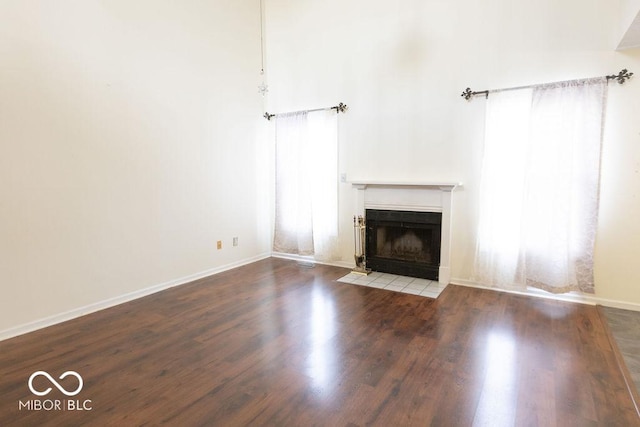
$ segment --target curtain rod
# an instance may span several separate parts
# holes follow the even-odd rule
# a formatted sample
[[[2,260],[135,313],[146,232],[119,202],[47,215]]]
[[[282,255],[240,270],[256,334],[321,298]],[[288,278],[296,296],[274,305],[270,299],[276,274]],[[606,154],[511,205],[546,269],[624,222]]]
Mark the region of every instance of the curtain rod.
[[[514,87],[502,89],[485,90],[483,91],[473,91],[469,88],[467,88],[462,92],[461,97],[468,101],[473,97],[477,95],[485,95],[485,98],[488,98],[490,92],[522,89],[534,87],[538,85],[528,85],[524,86]],[[622,69],[618,74],[602,76],[607,79],[607,81],[615,79],[619,84],[622,84],[633,76],[633,73],[629,73],[627,69]],[[557,83],[564,83],[576,80],[566,80],[568,81],[554,82]]]
[[[315,112],[335,109],[337,114],[341,112],[344,113],[349,107],[345,104],[341,102],[337,106],[321,108],[305,110],[301,110],[297,111],[282,113],[270,114],[267,112],[262,116],[268,120],[271,120],[271,118],[286,114],[303,113]]]

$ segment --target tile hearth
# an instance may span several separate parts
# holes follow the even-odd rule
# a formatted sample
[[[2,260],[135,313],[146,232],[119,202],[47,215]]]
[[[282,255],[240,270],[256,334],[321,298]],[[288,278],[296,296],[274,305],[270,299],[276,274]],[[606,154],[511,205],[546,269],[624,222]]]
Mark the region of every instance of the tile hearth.
[[[446,286],[434,281],[424,279],[377,272],[373,272],[367,276],[351,273],[337,280],[339,282],[371,287],[389,290],[432,298],[437,298]]]

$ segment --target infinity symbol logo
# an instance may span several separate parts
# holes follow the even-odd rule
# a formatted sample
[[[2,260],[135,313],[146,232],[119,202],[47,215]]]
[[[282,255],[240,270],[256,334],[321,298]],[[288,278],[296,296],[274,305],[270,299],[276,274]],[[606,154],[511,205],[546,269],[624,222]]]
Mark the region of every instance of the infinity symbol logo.
[[[45,377],[61,392],[67,396],[74,396],[78,394],[82,390],[83,386],[83,379],[77,372],[73,371],[67,371],[62,374],[59,378],[61,380],[70,375],[76,377],[78,380],[79,384],[77,389],[70,392],[65,389],[48,373],[44,371],[35,371],[30,377],[28,383],[29,388],[32,393],[38,396],[44,396],[50,393],[52,389],[51,386],[44,391],[39,391],[35,390],[33,386],[33,382],[34,378],[40,375]]]

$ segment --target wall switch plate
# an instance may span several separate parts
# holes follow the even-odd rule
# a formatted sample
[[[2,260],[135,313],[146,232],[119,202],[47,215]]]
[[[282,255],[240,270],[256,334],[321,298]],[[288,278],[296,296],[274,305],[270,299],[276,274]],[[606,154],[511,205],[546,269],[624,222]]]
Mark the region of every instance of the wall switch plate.
[[[222,249],[222,241],[220,240],[218,241],[217,242],[217,248],[218,250]]]
[[[233,244],[234,248],[236,246],[238,246],[238,237],[233,237]]]
[[[347,174],[345,173],[341,173],[340,176],[340,182],[345,183],[346,183],[347,179]]]

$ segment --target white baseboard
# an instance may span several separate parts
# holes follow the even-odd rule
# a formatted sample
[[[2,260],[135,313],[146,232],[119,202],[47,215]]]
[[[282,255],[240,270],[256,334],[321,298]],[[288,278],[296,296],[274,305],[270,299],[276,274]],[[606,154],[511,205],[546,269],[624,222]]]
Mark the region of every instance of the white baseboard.
[[[185,284],[235,268],[268,258],[272,255],[269,253],[265,253],[260,255],[217,267],[187,276],[142,289],[94,303],[81,307],[31,322],[0,331],[0,341],[31,332],[89,314],[156,293],[167,289]]]
[[[66,321],[70,320],[140,298],[177,286],[181,285],[271,257],[287,259],[302,262],[327,265],[351,269],[354,267],[353,263],[344,261],[326,262],[316,261],[312,257],[278,253],[263,253],[257,256],[245,259],[180,278],[101,301],[61,313],[0,331],[0,341],[31,332]],[[534,289],[523,292],[504,290],[484,286],[468,280],[452,278],[450,282],[451,284],[542,298],[593,305],[599,304],[604,306],[635,311],[640,311],[640,304],[602,298],[580,293],[558,294],[553,294]]]
[[[602,298],[594,298],[598,301],[596,303],[603,306],[609,307],[629,310],[634,311],[640,311],[640,304],[634,303],[624,302],[626,301],[613,300]]]
[[[561,301],[578,303],[592,305],[599,305],[635,311],[640,311],[640,304],[614,300],[597,297],[593,295],[575,292],[563,294],[553,294],[538,289],[530,288],[525,292],[510,290],[506,290],[489,287],[464,279],[452,278],[450,283],[456,285],[471,287],[514,294]]]
[[[531,288],[524,292],[512,290],[506,290],[485,286],[469,280],[456,278],[450,278],[449,283],[456,285],[471,287],[514,294],[554,300],[584,304],[591,305],[598,305],[635,311],[640,311],[640,304],[602,298],[589,294],[574,292],[563,294],[554,294],[537,289]],[[345,261],[323,262],[317,261],[311,256],[302,256],[298,255],[273,252],[271,256],[278,258],[287,259],[305,263],[321,264],[352,269],[356,266],[354,263]]]
[[[457,285],[508,293],[526,296],[591,305],[599,305],[635,311],[640,311],[640,304],[614,300],[597,297],[593,295],[574,292],[563,294],[554,294],[530,287],[526,292],[502,289],[485,286],[469,280],[455,278],[451,278],[448,283]],[[345,261],[323,262],[317,261],[311,256],[303,256],[292,254],[273,252],[271,256],[279,258],[297,261],[303,263],[321,264],[352,269],[355,267],[354,263]]]
[[[328,262],[315,260],[313,256],[305,256],[293,254],[289,254],[276,252],[274,252],[270,255],[275,258],[287,259],[297,261],[303,263],[309,263],[325,265],[352,269],[356,266],[353,262],[341,261],[332,261]]]

